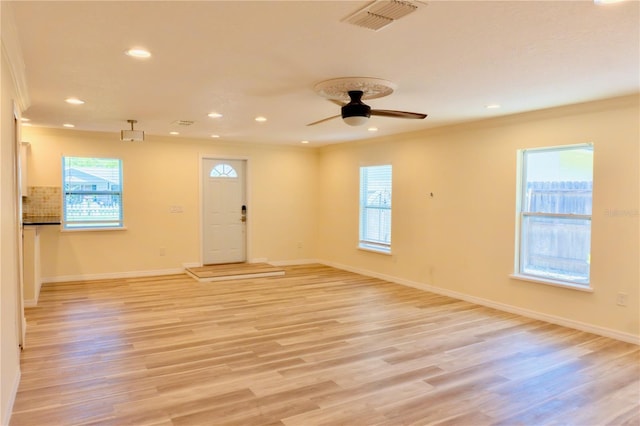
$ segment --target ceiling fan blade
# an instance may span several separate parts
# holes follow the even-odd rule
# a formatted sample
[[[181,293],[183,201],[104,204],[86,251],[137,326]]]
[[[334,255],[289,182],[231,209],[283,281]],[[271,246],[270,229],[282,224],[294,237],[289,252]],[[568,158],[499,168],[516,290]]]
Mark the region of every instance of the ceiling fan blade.
[[[331,102],[337,105],[342,107],[342,106],[346,105],[346,102],[341,101],[336,99],[327,99]]]
[[[418,113],[412,112],[399,111],[391,110],[383,110],[371,109],[370,114],[373,115],[380,116],[397,118],[414,119],[423,119],[427,117],[427,114]]]
[[[328,121],[332,119],[341,117],[340,113],[339,115],[337,115],[322,119],[311,123],[307,124],[307,126],[310,126],[322,123],[326,121]]]

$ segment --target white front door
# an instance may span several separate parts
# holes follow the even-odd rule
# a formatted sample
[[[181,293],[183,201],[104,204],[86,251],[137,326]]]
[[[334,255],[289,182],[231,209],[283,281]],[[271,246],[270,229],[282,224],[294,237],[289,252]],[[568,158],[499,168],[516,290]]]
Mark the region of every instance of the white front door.
[[[246,261],[246,217],[245,176],[246,160],[215,159],[204,158],[202,170],[203,188],[203,265],[240,262]]]

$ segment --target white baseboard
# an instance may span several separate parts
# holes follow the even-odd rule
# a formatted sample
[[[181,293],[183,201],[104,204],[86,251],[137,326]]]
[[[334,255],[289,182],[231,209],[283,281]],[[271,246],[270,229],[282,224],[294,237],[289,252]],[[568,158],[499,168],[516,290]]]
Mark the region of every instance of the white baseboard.
[[[184,273],[184,268],[171,268],[169,269],[156,270],[136,271],[109,273],[89,274],[48,277],[42,278],[42,283],[54,283],[78,281],[83,281],[107,279],[132,278],[150,276],[172,275]]]
[[[1,419],[3,425],[9,425],[12,413],[20,382],[21,378],[21,372],[22,371],[18,370],[14,380],[6,406],[6,411],[4,414],[4,418]]]
[[[540,312],[523,308],[469,295],[419,282],[404,279],[363,269],[350,267],[350,266],[328,261],[317,261],[320,263],[340,269],[380,279],[426,291],[454,298],[460,300],[531,318],[595,334],[638,345],[640,345],[640,336],[590,324]]]

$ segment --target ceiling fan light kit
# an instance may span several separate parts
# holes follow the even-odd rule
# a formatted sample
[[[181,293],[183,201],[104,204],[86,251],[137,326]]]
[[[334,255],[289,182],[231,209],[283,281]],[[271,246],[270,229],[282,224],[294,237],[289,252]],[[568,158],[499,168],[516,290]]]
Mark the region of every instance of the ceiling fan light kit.
[[[349,116],[347,117],[343,117],[343,121],[347,124],[351,126],[360,126],[365,124],[368,122],[369,116]]]

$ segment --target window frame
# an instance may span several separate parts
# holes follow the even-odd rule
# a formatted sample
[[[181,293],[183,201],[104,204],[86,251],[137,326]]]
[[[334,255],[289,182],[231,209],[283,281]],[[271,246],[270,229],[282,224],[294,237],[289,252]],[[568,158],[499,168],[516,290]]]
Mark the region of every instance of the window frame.
[[[589,273],[586,283],[534,274],[527,272],[523,272],[523,257],[526,250],[523,246],[524,234],[523,224],[526,218],[536,217],[559,218],[574,220],[586,220],[590,222],[589,230],[591,242],[592,229],[593,201],[592,202],[591,214],[555,213],[527,212],[523,211],[526,197],[527,185],[526,173],[527,174],[526,154],[532,152],[540,152],[563,151],[583,149],[591,149],[593,157],[594,143],[579,143],[581,144],[562,145],[545,147],[521,149],[517,151],[516,208],[516,219],[514,265],[514,272],[509,276],[523,281],[539,283],[589,292],[593,291],[591,276],[591,265],[589,265]],[[592,183],[593,181],[593,164],[592,166]]]
[[[123,181],[124,169],[123,161],[121,158],[109,157],[97,157],[81,156],[63,155],[61,159],[61,175],[62,185],[61,196],[62,212],[60,220],[61,226],[61,230],[66,232],[85,231],[96,231],[125,230],[124,219],[124,185]],[[70,158],[93,160],[91,159],[101,160],[114,160],[118,162],[119,190],[100,190],[96,189],[86,190],[66,190],[66,182],[67,174],[66,159]],[[116,196],[119,198],[118,219],[114,220],[101,220],[89,221],[85,220],[79,221],[67,220],[67,195],[74,195],[85,196],[89,195],[104,196]]]
[[[392,245],[392,238],[393,180],[393,167],[391,163],[386,163],[382,164],[373,164],[360,166],[359,171],[359,188],[358,195],[359,199],[358,220],[358,249],[383,254],[391,255]],[[389,185],[388,189],[389,195],[389,203],[388,207],[384,206],[376,206],[368,205],[365,195],[370,184],[368,179],[366,188],[362,187],[365,183],[363,173],[363,171],[378,167],[389,167]],[[383,210],[388,211],[388,221],[387,225],[389,230],[389,235],[388,242],[367,238],[366,231],[366,211],[370,209]]]

